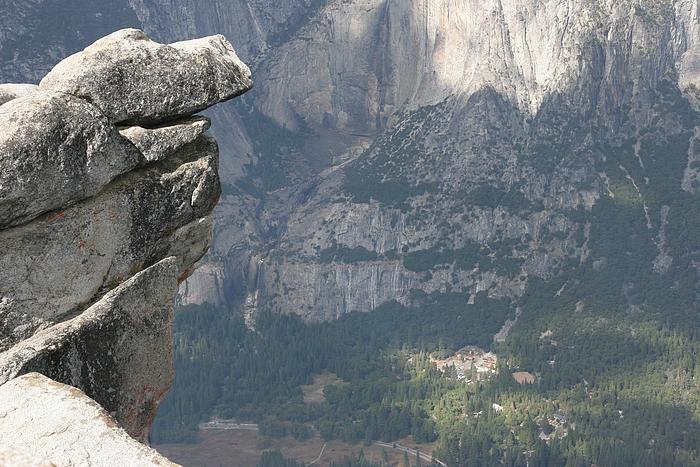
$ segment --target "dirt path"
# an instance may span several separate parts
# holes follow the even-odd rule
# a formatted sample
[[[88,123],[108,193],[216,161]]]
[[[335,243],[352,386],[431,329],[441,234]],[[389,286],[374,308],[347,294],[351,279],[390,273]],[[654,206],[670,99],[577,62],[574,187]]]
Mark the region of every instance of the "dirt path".
[[[321,449],[320,453],[316,459],[307,464],[307,467],[314,465],[316,462],[320,461],[326,448],[328,443],[324,443],[324,444]]]

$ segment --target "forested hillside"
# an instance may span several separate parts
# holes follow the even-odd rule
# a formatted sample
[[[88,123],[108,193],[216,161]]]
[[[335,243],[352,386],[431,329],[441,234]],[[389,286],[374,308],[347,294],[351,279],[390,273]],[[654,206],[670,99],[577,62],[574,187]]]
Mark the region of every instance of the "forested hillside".
[[[261,315],[254,331],[247,331],[242,320],[206,306],[179,310],[178,369],[196,368],[202,379],[180,378],[162,408],[154,436],[155,441],[193,440],[195,424],[215,416],[256,422],[268,437],[291,436],[303,440],[315,430],[325,439],[341,439],[349,442],[394,441],[409,435],[417,442],[438,441],[435,457],[452,465],[625,465],[646,466],[699,465],[700,429],[697,422],[700,411],[697,357],[700,346],[697,327],[688,328],[686,319],[668,319],[665,325],[648,313],[629,315],[615,310],[581,303],[574,289],[565,287],[565,278],[534,284],[521,304],[522,312],[505,343],[493,343],[490,338],[500,326],[486,316],[512,317],[506,307],[477,297],[474,305],[462,306],[456,296],[438,296],[418,310],[389,305],[371,313],[354,313],[332,323],[309,325],[293,316]],[[470,343],[492,348],[499,356],[498,374],[468,384],[437,370],[429,355],[444,357]],[[325,387],[325,403],[304,403],[300,386],[309,383],[313,374],[332,371],[348,384]],[[534,385],[519,385],[511,375],[518,370],[538,375]],[[196,323],[200,317],[217,324],[215,334],[204,334]],[[223,343],[235,340],[239,343],[232,348]],[[217,389],[214,393],[202,391],[203,387]]]

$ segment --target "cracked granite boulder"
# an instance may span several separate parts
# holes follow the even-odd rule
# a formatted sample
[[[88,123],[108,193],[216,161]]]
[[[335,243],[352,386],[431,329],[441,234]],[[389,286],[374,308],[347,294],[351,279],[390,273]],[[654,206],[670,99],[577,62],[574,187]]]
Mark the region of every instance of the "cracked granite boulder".
[[[36,330],[77,312],[92,302],[95,297],[168,254],[174,248],[182,249],[180,230],[209,216],[219,197],[218,154],[216,142],[207,136],[203,136],[161,162],[126,174],[105,188],[101,193],[70,208],[45,215],[27,225],[0,231],[0,284],[0,350],[30,335]],[[178,255],[181,275],[207,251],[210,236],[206,235],[191,243]]]
[[[145,128],[137,126],[126,127],[120,130],[120,134],[131,142],[140,150],[144,157],[146,162],[151,162],[165,159],[169,155],[195,140],[207,130],[211,127],[209,119],[202,117],[195,117],[190,119],[180,121],[173,125],[163,125],[151,128]]]
[[[16,99],[0,107],[0,224],[0,228],[20,224],[50,210],[68,206],[81,199],[94,195],[117,176],[134,168],[140,160],[138,152],[127,140],[120,136],[113,124],[96,108],[83,100],[61,93],[38,92],[28,96]]]
[[[108,465],[109,458],[132,459],[129,465],[167,465],[167,461],[134,441],[147,442],[157,407],[172,382],[172,303],[179,284],[191,275],[212,241],[213,210],[220,195],[218,144],[207,133],[209,120],[191,114],[242,93],[251,88],[250,73],[224,38],[216,36],[169,46],[152,43],[141,31],[125,30],[113,34],[58,65],[40,87],[0,86],[0,97],[9,95],[0,108],[0,415],[0,446],[13,439],[36,447],[28,453],[61,465]],[[12,407],[49,405],[57,398],[57,413],[16,412]],[[0,456],[16,455],[0,449]]]
[[[0,385],[18,376],[31,372],[39,372],[57,381],[80,388],[108,411],[131,436],[143,441],[147,441],[149,424],[155,416],[158,402],[169,387],[173,374],[171,345],[172,299],[177,290],[178,265],[176,258],[170,257],[138,274],[107,294],[98,302],[74,318],[55,324],[22,341],[6,352],[0,354]]]

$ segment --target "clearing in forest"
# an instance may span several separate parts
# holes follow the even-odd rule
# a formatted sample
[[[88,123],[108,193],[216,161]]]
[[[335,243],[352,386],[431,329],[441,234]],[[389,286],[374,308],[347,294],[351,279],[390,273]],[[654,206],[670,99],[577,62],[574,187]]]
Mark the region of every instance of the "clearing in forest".
[[[348,384],[333,373],[325,372],[313,376],[313,380],[312,384],[300,386],[303,393],[304,402],[307,404],[316,403],[321,403],[325,402],[324,388],[327,386],[343,385]]]

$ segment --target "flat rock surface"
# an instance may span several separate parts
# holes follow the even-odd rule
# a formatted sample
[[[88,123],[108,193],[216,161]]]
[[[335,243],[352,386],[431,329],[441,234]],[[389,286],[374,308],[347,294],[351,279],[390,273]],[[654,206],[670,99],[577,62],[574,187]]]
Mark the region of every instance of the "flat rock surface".
[[[0,387],[0,464],[4,466],[113,466],[117,464],[127,466],[176,466],[154,450],[141,444],[129,436],[104,409],[78,389],[52,380],[37,373],[31,373],[20,377]]]
[[[210,121],[203,117],[196,117],[175,122],[169,125],[164,125],[152,128],[145,128],[138,126],[125,127],[119,130],[121,134],[139,149],[143,156],[145,163],[163,160],[187,144],[193,142],[210,127]]]
[[[240,95],[252,87],[250,70],[237,56],[232,46],[223,36],[219,35],[165,45],[151,41],[144,32],[134,29],[123,29],[99,40],[84,50],[67,58],[58,64],[39,84],[42,89],[65,92],[85,99],[97,106],[115,123],[127,122],[131,124],[160,122],[178,116],[190,115],[218,103]]]
[[[26,222],[41,214],[61,207],[65,208],[78,201],[95,194],[116,177],[135,168],[141,159],[138,152],[95,107],[80,99],[61,93],[38,92],[11,101],[0,107],[0,205],[0,229]]]
[[[0,445],[0,466],[7,467],[57,467],[56,465],[48,460],[13,447],[9,448]]]
[[[27,96],[32,94],[38,91],[39,87],[37,85],[27,84],[0,84],[0,106],[8,102],[17,98]]]

